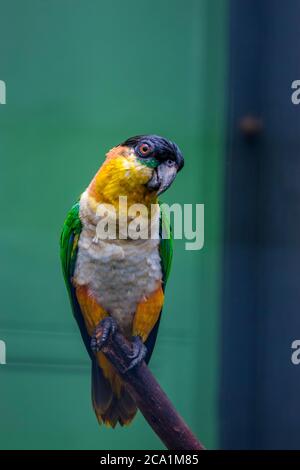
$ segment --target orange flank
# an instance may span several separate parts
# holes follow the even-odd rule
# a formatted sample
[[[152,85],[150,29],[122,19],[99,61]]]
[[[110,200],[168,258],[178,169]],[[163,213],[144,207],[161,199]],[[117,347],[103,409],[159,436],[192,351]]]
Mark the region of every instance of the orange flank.
[[[89,291],[87,286],[76,286],[76,295],[83,315],[87,330],[91,337],[96,327],[107,315],[106,311],[100,306],[92,295]],[[103,371],[104,375],[109,381],[113,390],[117,397],[120,397],[121,385],[122,383],[113,366],[109,362],[106,358],[103,353],[99,352],[97,354],[97,360],[99,365]]]
[[[147,298],[141,302],[139,304],[136,311],[133,324],[133,336],[140,336],[144,343],[148,336],[158,320],[163,305],[164,299],[164,292],[160,284],[159,287]]]
[[[98,324],[108,315],[104,309],[98,304],[96,300],[89,291],[88,287],[83,285],[83,286],[76,285],[76,294],[84,319],[87,330],[90,336],[92,336],[95,329]]]

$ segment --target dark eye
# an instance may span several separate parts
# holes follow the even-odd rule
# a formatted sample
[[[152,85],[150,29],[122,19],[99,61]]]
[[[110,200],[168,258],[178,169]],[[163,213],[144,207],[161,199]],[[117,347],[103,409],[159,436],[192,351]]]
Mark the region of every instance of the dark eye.
[[[139,153],[143,156],[147,156],[151,153],[152,149],[152,148],[149,144],[145,143],[144,143],[139,146]]]

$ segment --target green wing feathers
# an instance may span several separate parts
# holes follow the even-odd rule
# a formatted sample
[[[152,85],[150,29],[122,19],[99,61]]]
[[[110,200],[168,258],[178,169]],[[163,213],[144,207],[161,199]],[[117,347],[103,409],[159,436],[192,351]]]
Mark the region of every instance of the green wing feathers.
[[[69,294],[70,296],[71,284],[71,279],[73,275],[76,260],[77,252],[78,239],[81,232],[82,226],[79,216],[79,202],[73,205],[73,206],[69,212],[65,221],[63,227],[60,240],[60,254],[64,278],[66,283]]]
[[[163,290],[165,290],[166,284],[170,273],[172,260],[173,250],[173,243],[170,222],[168,214],[164,211],[163,206],[160,206],[160,228],[159,226],[160,242],[159,249],[160,253],[161,263],[163,279]],[[148,337],[145,343],[147,350],[147,354],[145,358],[146,363],[148,363],[151,357],[155,344],[159,327],[161,316],[160,312],[159,318],[156,324],[153,328]]]
[[[160,252],[163,277],[164,289],[167,282],[170,273],[172,261],[173,253],[173,242],[170,221],[168,214],[164,211],[163,206],[160,206],[161,213],[160,222]]]
[[[78,325],[89,356],[93,359],[93,355],[90,348],[90,339],[85,326],[84,320],[76,295],[74,287],[72,284],[72,279],[74,272],[77,254],[79,237],[82,229],[82,225],[79,216],[79,201],[70,210],[64,223],[60,240],[60,254],[63,273],[71,304],[73,313]]]

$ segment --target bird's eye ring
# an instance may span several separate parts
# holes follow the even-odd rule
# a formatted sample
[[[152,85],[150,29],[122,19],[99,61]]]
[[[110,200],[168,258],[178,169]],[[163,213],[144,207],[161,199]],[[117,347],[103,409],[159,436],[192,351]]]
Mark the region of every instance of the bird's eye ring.
[[[150,145],[146,143],[144,143],[139,146],[139,153],[143,156],[147,156],[151,153],[152,149]]]

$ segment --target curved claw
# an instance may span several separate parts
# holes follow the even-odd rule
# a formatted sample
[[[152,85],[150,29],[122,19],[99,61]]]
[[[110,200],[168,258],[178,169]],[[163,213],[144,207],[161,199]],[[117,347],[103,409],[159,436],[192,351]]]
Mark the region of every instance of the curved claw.
[[[96,353],[100,351],[110,336],[114,334],[117,328],[116,322],[115,321],[112,317],[108,316],[109,317],[104,318],[96,327],[92,337],[90,345],[93,352]]]
[[[147,353],[147,349],[146,347],[139,336],[134,336],[131,343],[132,347],[132,354],[130,355],[131,359],[129,366],[126,368],[124,372],[127,372],[132,369],[143,361]]]

